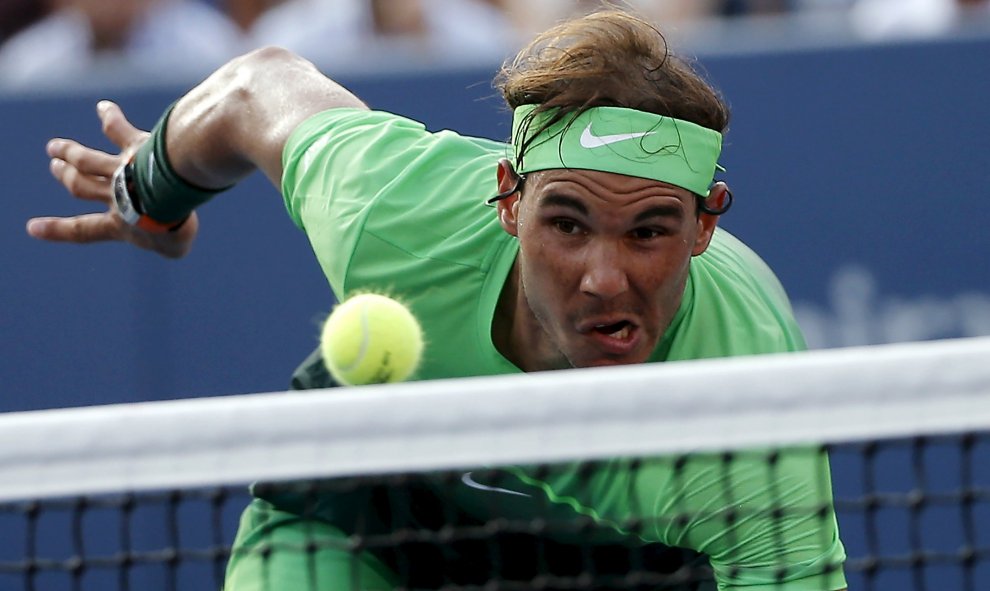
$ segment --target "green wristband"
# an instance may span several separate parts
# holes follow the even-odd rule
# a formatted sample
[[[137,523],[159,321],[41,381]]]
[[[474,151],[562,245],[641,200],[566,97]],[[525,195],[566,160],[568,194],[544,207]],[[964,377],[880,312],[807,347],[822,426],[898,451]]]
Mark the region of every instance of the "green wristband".
[[[172,103],[168,108],[153,129],[149,138],[139,149],[133,160],[134,176],[137,192],[137,199],[144,214],[158,222],[167,223],[183,220],[190,215],[193,210],[229,187],[218,189],[206,189],[193,185],[180,177],[171,164],[168,158],[165,144],[167,121],[176,104]]]

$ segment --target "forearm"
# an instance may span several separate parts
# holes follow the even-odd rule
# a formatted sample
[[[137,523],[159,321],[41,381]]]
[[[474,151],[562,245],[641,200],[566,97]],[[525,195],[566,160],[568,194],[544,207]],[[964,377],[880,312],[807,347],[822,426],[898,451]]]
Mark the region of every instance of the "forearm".
[[[297,125],[311,114],[334,107],[364,107],[363,103],[342,87],[322,74],[309,62],[287,51],[276,48],[264,48],[231,61],[178,101],[168,120],[166,144],[169,161],[176,172],[189,183],[205,188],[221,188],[230,186],[256,169],[261,169],[276,187],[280,182],[282,170],[281,153],[288,136]]]

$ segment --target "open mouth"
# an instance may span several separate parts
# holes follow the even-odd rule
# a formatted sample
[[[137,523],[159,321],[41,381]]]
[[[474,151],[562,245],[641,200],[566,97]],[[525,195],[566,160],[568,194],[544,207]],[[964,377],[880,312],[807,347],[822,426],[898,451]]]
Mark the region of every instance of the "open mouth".
[[[594,326],[593,330],[598,333],[619,340],[626,340],[631,336],[634,326],[628,320],[622,320],[615,323],[603,325],[598,325]]]

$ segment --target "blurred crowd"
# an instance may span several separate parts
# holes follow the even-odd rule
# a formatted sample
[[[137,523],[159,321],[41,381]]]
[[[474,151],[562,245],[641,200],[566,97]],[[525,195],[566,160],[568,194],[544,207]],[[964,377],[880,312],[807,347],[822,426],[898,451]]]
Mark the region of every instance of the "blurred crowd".
[[[225,61],[252,48],[267,45],[285,46],[321,64],[359,69],[362,63],[432,64],[440,60],[449,63],[502,60],[525,38],[572,14],[593,10],[603,3],[599,0],[5,0],[0,5],[0,85],[7,87],[64,82],[123,65],[159,76],[185,77],[206,73]],[[917,34],[935,33],[978,15],[990,15],[990,0],[628,0],[624,1],[665,27],[706,20],[808,13],[846,13],[859,24],[864,34],[877,37],[899,32]]]

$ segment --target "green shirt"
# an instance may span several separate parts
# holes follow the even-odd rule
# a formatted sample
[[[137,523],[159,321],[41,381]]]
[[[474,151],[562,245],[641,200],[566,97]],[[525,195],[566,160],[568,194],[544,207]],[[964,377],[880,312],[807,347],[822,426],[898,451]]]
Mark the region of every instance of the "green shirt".
[[[491,326],[498,297],[518,251],[517,240],[502,230],[485,199],[496,193],[496,161],[510,149],[505,144],[444,132],[428,133],[420,123],[384,112],[338,109],[309,118],[292,134],[284,153],[283,196],[292,219],[305,232],[337,298],[367,289],[395,294],[408,304],[422,323],[428,346],[417,379],[429,379],[519,372],[493,347]],[[692,260],[689,280],[679,312],[653,356],[654,361],[706,358],[800,350],[805,346],[780,283],[759,257],[724,230],[717,230],[708,251]]]
[[[420,123],[384,112],[337,108],[311,117],[295,130],[285,147],[282,189],[289,215],[307,235],[333,291],[340,298],[365,290],[387,292],[407,303],[422,324],[427,346],[416,380],[519,372],[494,347],[491,337],[495,305],[518,251],[516,240],[501,229],[493,210],[483,202],[496,192],[496,161],[510,150],[505,144],[444,131],[430,134]],[[715,456],[698,456],[680,464],[670,457],[636,462],[620,459],[600,464],[589,474],[573,464],[544,471],[516,467],[505,477],[521,495],[506,495],[495,516],[481,488],[443,488],[457,507],[482,519],[531,516],[538,510],[565,518],[583,514],[595,521],[595,539],[652,542],[691,548],[710,556],[720,589],[829,590],[845,587],[841,569],[824,572],[823,564],[841,565],[844,555],[832,511],[828,464],[826,455],[807,449],[783,452],[771,470],[762,452],[742,453],[728,468]],[[652,356],[653,361],[682,360],[803,350],[804,343],[780,283],[759,257],[725,230],[717,230],[706,253],[692,259],[689,278],[680,309]],[[238,543],[241,548],[255,544],[258,528],[274,529],[271,523],[295,523],[295,518],[260,500],[247,512]],[[341,524],[330,509],[321,518],[331,525]],[[783,517],[771,515],[773,507],[784,508]],[[235,552],[232,566],[243,562]]]

